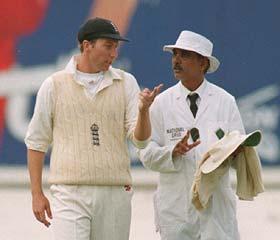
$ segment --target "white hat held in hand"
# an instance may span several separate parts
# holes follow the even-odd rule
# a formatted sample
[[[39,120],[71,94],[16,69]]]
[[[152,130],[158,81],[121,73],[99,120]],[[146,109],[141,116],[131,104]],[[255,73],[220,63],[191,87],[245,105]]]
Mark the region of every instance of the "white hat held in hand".
[[[222,139],[218,140],[215,144],[213,144],[207,152],[208,156],[207,158],[201,166],[200,168],[202,172],[202,173],[206,174],[211,172],[218,168],[240,145],[244,146],[248,146],[252,147],[256,146],[260,143],[261,139],[261,132],[258,130],[248,134],[240,134],[239,131],[233,131],[225,135]]]

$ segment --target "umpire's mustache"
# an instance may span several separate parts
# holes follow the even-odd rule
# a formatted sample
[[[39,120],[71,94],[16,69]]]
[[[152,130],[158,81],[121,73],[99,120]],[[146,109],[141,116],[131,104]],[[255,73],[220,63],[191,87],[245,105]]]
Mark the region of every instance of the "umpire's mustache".
[[[178,66],[177,64],[173,66],[173,70],[183,70],[183,69],[179,64]]]

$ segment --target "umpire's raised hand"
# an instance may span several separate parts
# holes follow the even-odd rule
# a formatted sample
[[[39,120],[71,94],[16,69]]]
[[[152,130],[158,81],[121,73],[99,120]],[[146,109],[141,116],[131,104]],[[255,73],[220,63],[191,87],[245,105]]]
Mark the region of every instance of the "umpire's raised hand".
[[[200,144],[200,140],[196,140],[194,143],[190,144],[189,145],[188,140],[190,135],[190,131],[187,131],[186,135],[176,144],[172,152],[172,157],[175,157],[183,155],[187,152],[191,150],[191,149],[195,147],[199,144]]]

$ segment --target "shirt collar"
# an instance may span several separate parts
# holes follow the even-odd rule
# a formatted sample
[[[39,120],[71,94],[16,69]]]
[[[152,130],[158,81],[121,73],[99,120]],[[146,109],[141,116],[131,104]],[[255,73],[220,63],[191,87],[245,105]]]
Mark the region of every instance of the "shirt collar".
[[[76,72],[77,67],[77,63],[75,57],[76,59],[76,56],[72,56],[70,60],[66,66],[65,69],[66,72],[71,74],[75,74]]]
[[[180,91],[180,96],[184,97],[185,98],[190,94],[195,92],[196,93],[198,94],[200,98],[202,98],[205,92],[205,90],[207,86],[207,81],[205,78],[202,83],[195,91],[191,91],[184,86],[181,82],[181,80],[178,84]]]
[[[94,73],[87,73],[81,72],[77,70],[76,71],[76,75],[77,81],[84,82],[82,83],[86,84],[96,83],[100,81],[104,78],[104,72]]]
[[[77,81],[77,76],[76,78],[77,72],[77,60],[76,62],[77,55],[73,55],[70,60],[67,65],[66,64],[65,70],[67,73],[72,74],[74,75],[74,79],[80,84],[84,85],[84,83]],[[105,80],[109,79],[116,80],[122,80],[122,78],[119,73],[118,73],[116,69],[114,69],[111,65],[108,70],[104,72],[104,78]]]
[[[180,80],[179,84],[180,90],[181,95],[185,97],[192,93],[196,92],[200,97],[203,96],[204,93],[207,85],[207,83],[206,79],[204,79],[200,86],[194,91],[191,91],[184,86]]]

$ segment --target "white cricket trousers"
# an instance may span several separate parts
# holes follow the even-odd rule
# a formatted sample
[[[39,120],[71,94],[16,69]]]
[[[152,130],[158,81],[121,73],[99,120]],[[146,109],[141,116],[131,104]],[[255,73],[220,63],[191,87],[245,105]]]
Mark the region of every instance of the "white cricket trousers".
[[[128,240],[129,238],[131,215],[131,199],[133,194],[133,190],[122,186],[99,186],[77,185],[52,185],[50,189],[52,197],[51,207],[53,215],[53,218],[51,226],[53,238],[55,240]]]

